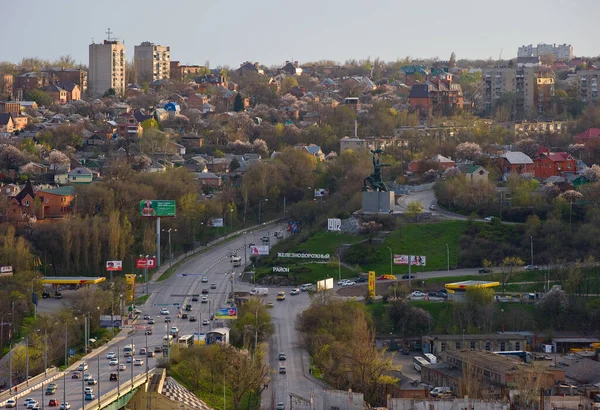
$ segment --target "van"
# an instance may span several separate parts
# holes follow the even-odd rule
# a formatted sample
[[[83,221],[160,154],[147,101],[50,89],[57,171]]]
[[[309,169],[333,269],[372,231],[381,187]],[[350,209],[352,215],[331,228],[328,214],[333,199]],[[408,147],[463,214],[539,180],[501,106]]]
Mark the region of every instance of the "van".
[[[436,387],[430,391],[430,395],[434,397],[436,397],[442,395],[452,394],[452,391],[450,387]]]
[[[308,291],[309,290],[313,290],[314,288],[313,284],[311,283],[307,283],[309,284],[305,284],[301,285],[300,290],[304,292]]]
[[[275,233],[275,237],[278,239],[282,239],[283,237],[283,232],[281,231],[276,231]]]
[[[241,257],[236,255],[231,257],[231,262],[232,262],[234,267],[238,267],[242,265],[242,259]]]
[[[268,294],[268,288],[254,288],[250,293],[255,296],[264,296]]]

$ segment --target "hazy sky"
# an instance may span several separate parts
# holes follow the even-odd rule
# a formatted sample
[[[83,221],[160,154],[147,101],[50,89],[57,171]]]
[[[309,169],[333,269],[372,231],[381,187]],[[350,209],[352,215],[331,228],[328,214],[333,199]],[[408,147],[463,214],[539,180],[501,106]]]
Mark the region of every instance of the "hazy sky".
[[[600,9],[600,0],[463,0],[456,2],[445,0],[414,1],[400,0],[305,0],[301,1],[263,0],[248,1],[164,0],[30,0],[26,2],[1,0],[1,14],[5,16],[2,29],[6,39],[0,46],[0,60],[19,62],[24,56],[51,59],[68,54],[80,62],[88,64],[88,45],[93,41],[102,42],[108,27],[127,45],[127,60],[133,59],[133,46],[145,41],[171,46],[171,59],[190,64],[204,64],[208,59],[212,68],[224,64],[235,68],[248,59],[269,66],[293,59],[303,62],[327,59],[343,62],[347,59],[378,58],[387,61],[403,57],[438,57],[446,61],[453,50],[459,58],[498,58],[501,51],[503,58],[515,57],[519,45],[534,43],[571,43],[576,55],[600,55],[600,47],[595,30]]]

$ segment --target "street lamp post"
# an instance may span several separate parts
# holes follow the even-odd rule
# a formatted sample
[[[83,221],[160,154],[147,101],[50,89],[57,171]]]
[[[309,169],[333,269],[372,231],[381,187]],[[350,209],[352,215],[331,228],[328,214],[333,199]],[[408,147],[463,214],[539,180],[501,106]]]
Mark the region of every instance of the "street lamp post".
[[[229,209],[230,217],[230,234],[233,233],[233,209],[231,208]]]
[[[338,257],[338,280],[341,281],[341,256],[339,250],[337,255]]]
[[[177,232],[177,229],[170,228],[167,230],[163,230],[164,233],[165,231],[168,233],[169,249],[170,258],[169,263],[169,267],[172,267],[172,262],[173,258],[172,251],[171,232]]]
[[[12,352],[12,342],[10,342],[9,349],[9,390],[11,393],[12,394]]]
[[[26,351],[26,384],[28,387],[29,383],[29,349],[28,336],[25,337]]]
[[[266,199],[260,199],[259,202],[259,216],[258,220],[259,226],[262,222],[262,202],[268,202],[268,198],[264,198]]]
[[[393,275],[393,255],[391,247],[387,246],[390,252],[390,274]]]
[[[449,273],[450,269],[450,261],[449,257],[450,255],[449,251],[449,247],[447,243],[446,242],[447,254],[447,270]]]
[[[530,243],[531,261],[531,265],[534,265],[534,257],[533,242],[533,238],[534,237],[530,236]]]

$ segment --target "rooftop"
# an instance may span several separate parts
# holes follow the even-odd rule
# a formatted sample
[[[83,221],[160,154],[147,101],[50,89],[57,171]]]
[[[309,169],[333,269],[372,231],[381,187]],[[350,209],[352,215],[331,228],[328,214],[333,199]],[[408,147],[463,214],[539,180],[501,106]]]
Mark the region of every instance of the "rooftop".
[[[500,355],[486,351],[478,351],[465,350],[461,351],[446,351],[446,357],[449,359],[454,358],[463,363],[468,363],[479,368],[487,369],[499,373],[504,373],[516,370],[521,363],[519,359],[513,357]]]

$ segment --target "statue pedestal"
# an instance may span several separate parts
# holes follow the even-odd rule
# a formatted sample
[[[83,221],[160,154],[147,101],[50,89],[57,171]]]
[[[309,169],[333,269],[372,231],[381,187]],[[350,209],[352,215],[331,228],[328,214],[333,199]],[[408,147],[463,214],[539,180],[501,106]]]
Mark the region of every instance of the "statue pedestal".
[[[362,191],[362,212],[383,213],[389,213],[394,207],[394,198],[395,200],[394,192],[366,191]]]

